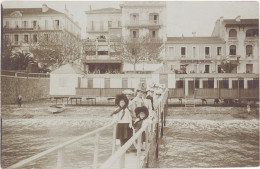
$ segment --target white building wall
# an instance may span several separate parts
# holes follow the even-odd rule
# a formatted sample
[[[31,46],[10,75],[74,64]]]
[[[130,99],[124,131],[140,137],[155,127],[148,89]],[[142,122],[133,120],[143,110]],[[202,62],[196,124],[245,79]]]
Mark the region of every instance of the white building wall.
[[[111,78],[110,81],[110,88],[122,88],[122,78]]]
[[[78,85],[78,78],[79,76],[75,74],[63,74],[65,75],[59,74],[50,74],[50,95],[75,95],[76,93],[76,89]]]

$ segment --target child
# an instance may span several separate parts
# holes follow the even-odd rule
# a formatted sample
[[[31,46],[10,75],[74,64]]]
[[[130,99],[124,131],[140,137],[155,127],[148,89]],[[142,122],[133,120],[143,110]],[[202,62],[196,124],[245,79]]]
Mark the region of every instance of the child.
[[[144,122],[147,118],[149,114],[147,107],[143,106],[142,107],[138,107],[135,109],[136,117],[137,117],[133,125],[135,132],[139,131],[139,130],[142,126]],[[145,142],[145,132],[142,133],[142,138],[143,146],[144,148]]]
[[[131,114],[128,108],[129,101],[125,94],[121,94],[116,96],[115,102],[118,107],[119,108],[110,115],[114,117],[114,121],[117,122],[118,122],[116,133],[116,139],[119,139],[120,141],[121,146],[123,146],[129,139],[132,135],[132,119]]]

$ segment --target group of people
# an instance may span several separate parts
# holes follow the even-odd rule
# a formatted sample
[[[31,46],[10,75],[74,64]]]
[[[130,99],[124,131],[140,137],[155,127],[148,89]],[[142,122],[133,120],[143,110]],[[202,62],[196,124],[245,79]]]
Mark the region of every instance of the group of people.
[[[135,97],[131,100],[131,96],[133,95],[133,91],[129,90],[125,90],[122,94],[116,96],[115,102],[118,107],[115,111],[110,114],[113,116],[113,120],[118,123],[117,128],[116,134],[117,144],[119,144],[119,142],[122,147],[132,136],[134,132],[135,134],[144,124],[148,122],[152,122],[152,118],[154,115],[156,109],[158,108],[161,97],[163,93],[163,88],[158,85],[154,84],[147,88],[145,83],[139,83],[135,93]],[[143,141],[142,150],[145,146],[145,134],[143,131],[142,136],[142,143]]]

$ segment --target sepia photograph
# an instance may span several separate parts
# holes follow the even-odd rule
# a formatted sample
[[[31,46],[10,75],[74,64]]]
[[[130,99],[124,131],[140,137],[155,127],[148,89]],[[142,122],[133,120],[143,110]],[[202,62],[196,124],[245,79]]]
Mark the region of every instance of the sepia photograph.
[[[212,168],[259,167],[259,48],[259,1],[175,1],[161,0],[139,1],[96,1],[92,0],[68,1],[17,1],[6,0],[1,2],[1,149],[1,162],[0,169],[128,169],[151,168]]]

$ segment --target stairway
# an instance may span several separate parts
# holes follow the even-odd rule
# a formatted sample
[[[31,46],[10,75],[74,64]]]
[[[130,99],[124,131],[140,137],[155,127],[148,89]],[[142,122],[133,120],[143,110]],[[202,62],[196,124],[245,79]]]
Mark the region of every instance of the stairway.
[[[196,110],[195,101],[194,97],[186,97],[185,100],[185,113],[192,112],[196,113]]]

